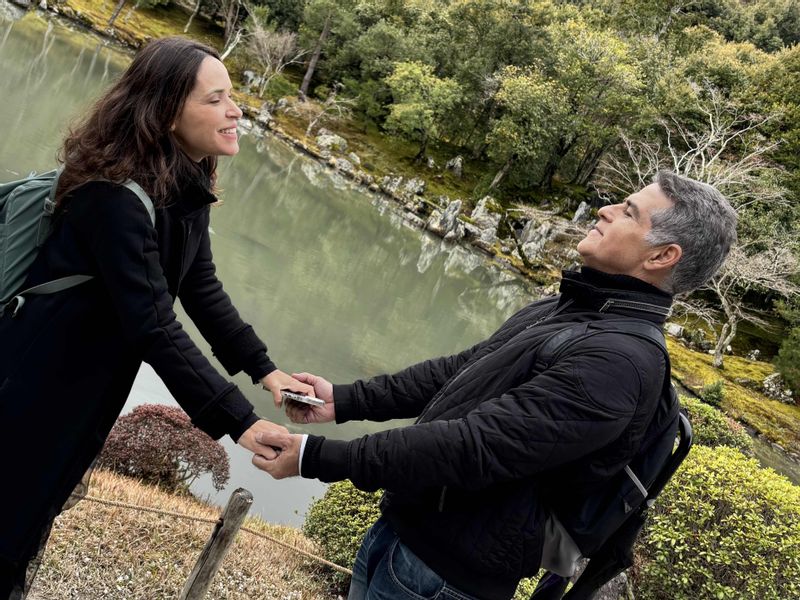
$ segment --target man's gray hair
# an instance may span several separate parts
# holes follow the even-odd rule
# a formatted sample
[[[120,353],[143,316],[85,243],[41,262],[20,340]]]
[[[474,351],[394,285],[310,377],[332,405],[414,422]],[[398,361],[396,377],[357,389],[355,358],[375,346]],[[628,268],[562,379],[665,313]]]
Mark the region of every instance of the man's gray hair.
[[[722,265],[736,239],[737,214],[725,197],[712,186],[668,171],[659,171],[654,180],[667,198],[673,202],[672,207],[654,212],[651,216],[651,230],[644,240],[654,246],[675,243],[681,247],[683,254],[665,283],[667,290],[674,294],[688,292],[701,286],[713,276]]]

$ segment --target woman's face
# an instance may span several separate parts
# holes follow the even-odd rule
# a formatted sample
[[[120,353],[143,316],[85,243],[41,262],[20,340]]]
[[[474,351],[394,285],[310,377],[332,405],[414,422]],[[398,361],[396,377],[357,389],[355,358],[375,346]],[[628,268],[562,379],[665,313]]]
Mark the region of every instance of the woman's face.
[[[182,148],[191,159],[198,162],[207,156],[234,156],[239,150],[236,126],[242,112],[231,98],[232,85],[226,69],[218,59],[208,56],[202,62],[198,71],[194,87],[188,96],[181,112],[173,125],[172,130]]]

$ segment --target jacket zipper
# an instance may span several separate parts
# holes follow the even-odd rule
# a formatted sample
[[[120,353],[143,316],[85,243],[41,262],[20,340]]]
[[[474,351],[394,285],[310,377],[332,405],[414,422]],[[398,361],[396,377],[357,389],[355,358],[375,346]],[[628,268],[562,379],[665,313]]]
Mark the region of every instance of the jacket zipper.
[[[614,307],[626,308],[652,314],[668,317],[671,312],[671,308],[643,302],[618,299],[608,299],[598,311],[602,313],[605,312]]]

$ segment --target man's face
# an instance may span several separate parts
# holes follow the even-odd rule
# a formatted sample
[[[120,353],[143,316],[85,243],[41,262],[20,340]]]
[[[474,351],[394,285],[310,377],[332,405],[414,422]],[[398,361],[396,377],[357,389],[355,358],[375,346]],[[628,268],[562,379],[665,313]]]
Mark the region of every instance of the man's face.
[[[602,207],[598,212],[599,220],[577,247],[585,265],[610,274],[622,274],[647,279],[644,265],[654,252],[654,248],[646,244],[645,237],[651,228],[651,216],[654,212],[672,206],[672,202],[663,194],[658,185],[654,183],[631,195],[622,203]]]

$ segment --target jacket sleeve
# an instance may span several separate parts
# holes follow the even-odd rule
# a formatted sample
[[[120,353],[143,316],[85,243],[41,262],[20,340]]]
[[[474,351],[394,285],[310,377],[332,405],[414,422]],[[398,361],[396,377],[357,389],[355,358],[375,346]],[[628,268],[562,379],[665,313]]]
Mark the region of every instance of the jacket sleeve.
[[[106,182],[92,182],[80,190],[81,201],[70,201],[71,222],[85,240],[97,266],[98,277],[119,317],[124,337],[123,343],[131,345],[142,359],[151,365],[195,425],[216,439],[227,433],[235,440],[258,419],[251,405],[237,387],[221,377],[191,340],[177,320],[160,263],[156,234],[145,208],[134,194],[126,189]]]
[[[277,368],[269,358],[266,346],[256,334],[251,326],[243,321],[216,275],[216,269],[213,259],[208,228],[204,224],[200,244],[196,255],[182,282],[178,296],[186,312],[212,347],[212,351],[231,376],[242,370],[249,375],[254,383]]]
[[[391,419],[417,417],[438,391],[485,342],[481,342],[471,348],[450,356],[427,360],[411,366],[393,375],[381,375],[368,380],[361,380],[348,385],[334,385],[334,399],[336,410],[336,422],[341,423],[353,420],[385,421]]]
[[[555,305],[554,299],[550,298],[529,304],[510,317],[491,337],[455,355],[423,361],[392,375],[383,375],[367,380],[363,380],[347,385],[334,385],[334,397],[337,423],[359,420],[384,421],[397,418],[413,418],[418,416],[435,395],[459,370],[468,360],[489,346],[497,339],[507,335],[507,331],[522,327],[530,322],[530,315],[551,310]]]
[[[610,443],[620,436],[633,416],[643,390],[641,374],[627,354],[598,347],[581,350],[577,348],[546,371],[486,402],[459,419],[428,422],[369,435],[349,442],[310,437],[307,442],[302,465],[303,476],[329,481],[349,479],[359,488],[413,491],[438,486],[452,485],[465,489],[479,489],[498,483],[526,478],[586,456]]]

